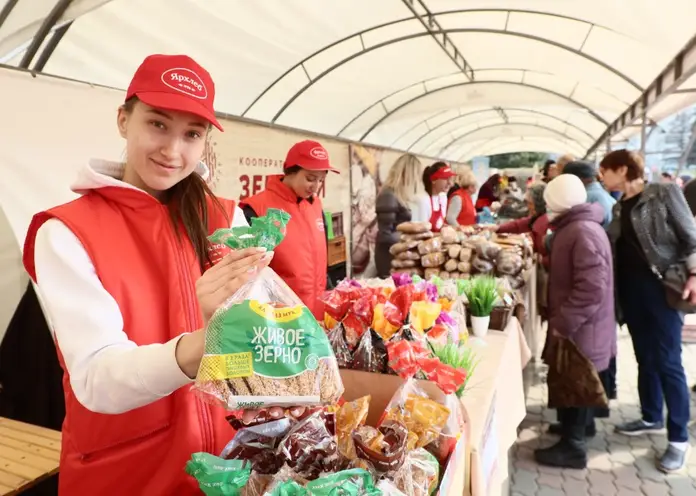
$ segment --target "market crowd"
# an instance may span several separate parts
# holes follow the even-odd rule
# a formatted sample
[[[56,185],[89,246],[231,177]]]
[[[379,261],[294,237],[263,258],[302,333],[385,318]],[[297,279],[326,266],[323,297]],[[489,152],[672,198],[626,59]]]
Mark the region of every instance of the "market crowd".
[[[579,352],[564,381],[549,383],[550,396],[565,406],[557,409],[558,422],[549,426],[549,431],[561,437],[555,445],[535,451],[535,458],[539,464],[582,469],[587,463],[586,439],[596,434],[595,418],[609,416],[608,401],[616,397],[617,334],[620,325],[625,325],[630,333],[638,366],[638,389],[641,406],[641,417],[616,427],[617,432],[631,437],[667,431],[668,445],[657,461],[657,468],[668,473],[684,468],[689,452],[689,391],[682,362],[681,337],[684,314],[696,310],[696,181],[676,180],[664,173],[658,182],[648,182],[643,157],[632,151],[618,150],[608,153],[597,166],[568,155],[546,161],[539,178],[529,178],[523,190],[516,178],[494,173],[479,187],[473,173],[467,168],[457,172],[441,161],[425,167],[415,156],[406,154],[396,160],[377,198],[378,237],[374,256],[379,277],[390,275],[390,248],[398,239],[396,225],[410,220],[429,221],[436,231],[446,224],[453,226],[479,226],[501,233],[529,233],[538,258],[538,306],[548,331],[542,358],[554,368],[560,359],[568,359],[568,349]]]

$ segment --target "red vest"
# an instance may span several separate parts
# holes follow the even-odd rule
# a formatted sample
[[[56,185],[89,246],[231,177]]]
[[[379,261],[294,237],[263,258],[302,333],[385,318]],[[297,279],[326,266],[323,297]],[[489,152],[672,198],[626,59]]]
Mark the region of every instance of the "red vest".
[[[431,196],[429,200],[431,204],[431,216],[429,220],[432,227],[431,230],[434,232],[440,232],[441,228],[446,224],[446,213],[443,209],[441,204],[436,212],[433,196]]]
[[[286,238],[276,247],[274,257],[270,266],[288,285],[319,320],[323,319],[323,305],[319,299],[326,288],[327,272],[327,248],[322,206],[319,198],[315,197],[312,202],[305,199],[299,201],[293,190],[283,184],[280,175],[270,177],[265,190],[241,202],[250,206],[258,216],[263,216],[269,208],[283,209],[292,216],[288,224]]]
[[[58,218],[78,237],[91,259],[103,286],[117,302],[123,316],[124,328],[130,339],[139,345],[165,342],[183,333],[202,328],[202,321],[193,283],[201,273],[193,248],[184,235],[182,244],[177,239],[166,207],[149,195],[133,189],[109,187],[94,190],[78,199],[34,216],[27,235],[24,250],[24,266],[35,281],[34,246],[37,229],[50,218]],[[218,455],[235,433],[225,420],[223,410],[204,403],[187,386],[149,405],[119,415],[108,415],[91,412],[78,402],[71,388],[69,375],[59,351],[59,358],[64,370],[63,384],[65,393],[66,415],[63,425],[59,488],[60,495],[106,494],[199,495],[200,491],[194,479],[184,473],[184,465],[193,452],[205,451]],[[218,209],[210,207],[209,228],[229,227],[229,223]],[[225,210],[230,219],[234,213],[234,202],[224,201]]]
[[[458,188],[452,195],[452,197],[456,196],[460,197],[462,206],[459,214],[457,220],[458,225],[463,226],[468,226],[476,224],[476,213],[471,195],[462,188]]]

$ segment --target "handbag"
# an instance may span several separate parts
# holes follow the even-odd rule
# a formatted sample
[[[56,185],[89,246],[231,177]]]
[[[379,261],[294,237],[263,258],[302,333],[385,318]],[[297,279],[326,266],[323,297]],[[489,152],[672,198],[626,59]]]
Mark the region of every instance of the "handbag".
[[[547,360],[549,367],[547,379],[549,408],[608,408],[608,399],[602,382],[596,369],[593,364],[570,339],[561,336],[550,338]]]
[[[671,264],[664,272],[660,272],[660,270],[647,259],[642,248],[634,244],[635,248],[648,265],[651,271],[661,282],[665,291],[666,300],[668,305],[673,309],[686,314],[696,313],[696,306],[682,297],[685,285],[690,275],[685,262],[681,261]]]
[[[685,263],[681,262],[670,265],[662,275],[656,267],[650,267],[663,284],[668,305],[672,308],[681,312],[688,314],[696,312],[696,306],[687,300],[683,299],[683,293],[687,280],[690,275],[686,267]]]

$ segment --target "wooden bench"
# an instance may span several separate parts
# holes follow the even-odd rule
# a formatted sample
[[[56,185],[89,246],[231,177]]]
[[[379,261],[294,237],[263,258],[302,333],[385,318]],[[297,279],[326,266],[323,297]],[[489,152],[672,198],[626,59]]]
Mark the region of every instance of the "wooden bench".
[[[59,468],[61,440],[61,432],[0,417],[0,495],[4,496],[17,494],[58,472]]]

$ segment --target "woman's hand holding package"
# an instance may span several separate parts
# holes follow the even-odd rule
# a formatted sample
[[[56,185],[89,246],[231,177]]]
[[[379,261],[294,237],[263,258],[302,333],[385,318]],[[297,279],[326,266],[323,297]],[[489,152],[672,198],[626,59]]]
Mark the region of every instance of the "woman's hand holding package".
[[[207,323],[212,315],[222,304],[245,284],[269,264],[274,252],[269,252],[264,248],[247,248],[240,250],[233,250],[218,263],[205,272],[196,283],[196,292],[205,324]]]
[[[204,273],[196,283],[196,292],[205,324],[217,309],[245,283],[257,274],[271,262],[273,253],[263,248],[249,248],[241,250],[232,251],[219,262]],[[205,330],[199,330],[192,333],[183,335],[176,346],[176,360],[181,370],[190,378],[195,378],[204,352],[205,342]]]

